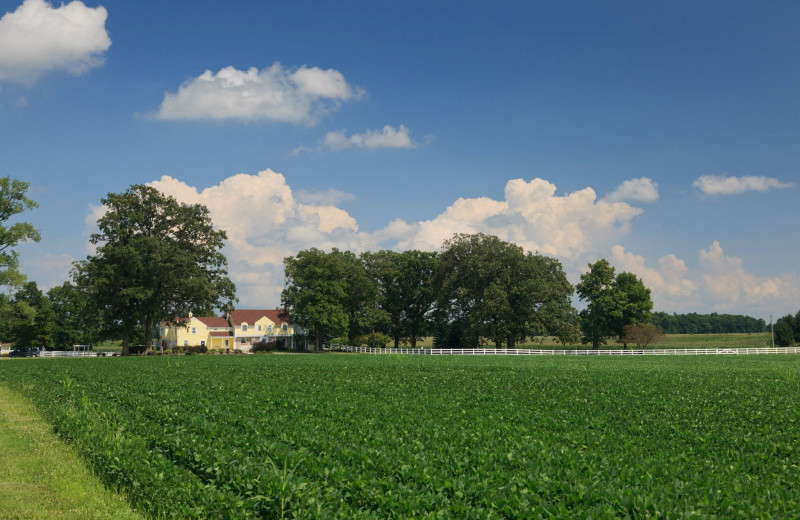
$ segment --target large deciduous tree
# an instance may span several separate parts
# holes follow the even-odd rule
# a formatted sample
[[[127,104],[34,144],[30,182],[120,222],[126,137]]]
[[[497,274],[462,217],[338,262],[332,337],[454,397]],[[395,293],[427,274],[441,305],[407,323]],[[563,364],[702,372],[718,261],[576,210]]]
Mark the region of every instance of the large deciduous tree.
[[[581,280],[576,287],[579,298],[587,303],[586,308],[580,312],[584,341],[592,344],[592,349],[597,349],[611,336],[616,336],[625,342],[625,325],[650,323],[652,306],[650,291],[637,276],[631,273],[623,272],[615,276],[615,270],[605,258],[589,265],[589,271],[581,276]]]
[[[436,311],[439,342],[453,346],[476,347],[486,338],[499,347],[504,341],[510,348],[530,334],[556,331],[559,335],[570,334],[575,328],[564,325],[575,321],[569,298],[573,291],[558,261],[538,254],[526,253],[517,245],[503,241],[497,237],[480,234],[457,234],[444,244],[434,280],[434,289],[437,295]]]
[[[285,274],[285,286],[282,292],[281,299],[293,322],[309,331],[313,331],[315,340],[315,350],[321,349],[325,335],[335,336],[347,330],[349,319],[349,315],[345,305],[348,285],[347,275],[348,267],[344,259],[346,257],[335,248],[330,254],[316,248],[300,251],[296,256],[284,258]]]
[[[224,231],[214,229],[207,207],[199,204],[183,204],[151,187],[143,185],[132,185],[125,193],[110,194],[102,200],[107,211],[98,221],[99,232],[92,235],[91,242],[97,246],[96,254],[76,264],[73,276],[76,283],[92,301],[103,320],[105,337],[122,337],[124,355],[129,353],[130,341],[142,329],[146,349],[151,349],[154,325],[167,319],[171,320],[210,306],[221,309],[235,300],[235,287],[227,275],[227,260],[221,251],[226,235]]]
[[[89,297],[75,283],[65,282],[61,286],[57,286],[49,290],[47,294],[55,316],[56,327],[54,337],[55,345],[62,348],[74,345],[92,345],[102,338],[102,322],[100,317],[93,307]]]
[[[412,348],[416,348],[416,343],[419,337],[427,332],[430,323],[430,316],[435,300],[432,282],[438,263],[438,253],[413,250],[402,252],[383,250],[376,253],[367,253],[363,255],[368,271],[379,283],[380,291],[379,302],[387,317],[394,347],[398,348],[401,341],[408,340]]]
[[[0,178],[0,286],[21,286],[26,278],[19,272],[18,253],[12,249],[22,242],[30,240],[38,242],[41,238],[38,232],[30,223],[18,222],[9,226],[5,225],[11,218],[27,209],[31,209],[39,206],[26,195],[29,187],[29,183],[6,177]]]

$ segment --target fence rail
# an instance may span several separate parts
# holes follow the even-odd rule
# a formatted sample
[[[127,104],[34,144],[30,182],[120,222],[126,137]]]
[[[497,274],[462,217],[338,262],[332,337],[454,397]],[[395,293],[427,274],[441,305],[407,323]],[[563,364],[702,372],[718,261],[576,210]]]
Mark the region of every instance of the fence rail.
[[[405,349],[358,347],[344,347],[346,351],[355,353],[378,354],[429,355],[500,355],[504,356],[527,355],[590,355],[625,356],[648,355],[652,356],[695,355],[754,355],[777,354],[800,354],[800,347],[730,348],[684,349],[660,349],[594,350],[577,349],[573,350],[541,349]]]
[[[37,357],[94,357],[103,356],[104,353],[93,352],[87,351],[45,351],[39,353]]]

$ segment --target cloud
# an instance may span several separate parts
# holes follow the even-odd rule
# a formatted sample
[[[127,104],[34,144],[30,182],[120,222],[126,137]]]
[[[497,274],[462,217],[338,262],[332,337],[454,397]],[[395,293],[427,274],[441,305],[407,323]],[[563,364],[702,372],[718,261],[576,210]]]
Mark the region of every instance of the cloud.
[[[296,192],[295,197],[300,203],[319,206],[334,206],[347,201],[352,201],[356,199],[355,195],[334,189],[329,189],[322,191],[316,191],[300,190]]]
[[[595,191],[589,187],[564,195],[556,195],[556,186],[545,180],[537,178],[530,181],[518,179],[508,181],[505,187],[505,199],[500,201],[485,197],[457,200],[441,214],[434,219],[404,226],[398,221],[393,227],[406,229],[405,235],[400,237],[397,245],[398,249],[436,249],[455,232],[473,233],[480,232],[496,235],[502,239],[516,243],[530,251],[537,251],[564,259],[585,259],[599,249],[604,249],[627,233],[629,222],[643,211],[624,202],[608,202],[597,199]]]
[[[713,311],[764,315],[773,310],[793,308],[800,297],[800,277],[788,274],[769,277],[759,277],[745,270],[742,259],[725,255],[718,241],[714,241],[707,249],[700,250],[696,267],[691,270],[684,261],[670,254],[658,260],[658,267],[647,267],[644,257],[627,252],[619,245],[612,247],[611,261],[618,269],[636,273],[652,291],[655,308],[659,310],[673,310],[677,312],[706,312]]]
[[[398,250],[414,249],[436,251],[455,233],[488,233],[518,244],[529,251],[537,251],[560,259],[573,284],[589,262],[605,257],[620,270],[635,272],[652,290],[656,310],[682,312],[729,312],[762,315],[794,307],[800,299],[800,277],[793,275],[757,277],[746,270],[741,259],[725,255],[718,241],[701,251],[693,265],[671,254],[654,261],[628,251],[620,245],[633,221],[643,210],[625,203],[599,199],[590,187],[570,193],[558,194],[555,185],[543,179],[516,179],[506,182],[504,196],[500,201],[489,197],[459,198],[431,220],[409,222],[396,218],[374,231],[363,231],[353,217],[338,206],[354,196],[331,188],[314,192],[292,190],[283,175],[268,169],[256,174],[236,174],[213,186],[200,189],[167,175],[149,184],[182,202],[206,204],[216,227],[226,230],[228,238],[224,251],[228,259],[231,277],[236,284],[241,307],[270,307],[279,305],[283,282],[283,259],[311,246],[330,251],[333,247],[357,253],[384,248]],[[86,220],[88,229],[92,227],[105,208],[92,206]]]
[[[347,83],[342,73],[333,69],[308,68],[288,69],[276,61],[271,67],[261,70],[253,67],[244,72],[229,66],[221,69],[216,74],[209,70],[181,85],[176,93],[166,93],[159,109],[154,117],[161,120],[202,120],[206,119],[251,121],[256,120],[269,120],[312,125],[322,116],[338,108],[341,102],[357,98],[363,94],[363,90]]]
[[[35,281],[39,289],[45,292],[54,287],[63,283],[68,277],[75,259],[70,255],[62,253],[54,253],[43,250],[47,246],[40,243],[29,243],[19,246],[20,258],[20,269],[27,277],[29,281]]]
[[[332,189],[315,192],[293,191],[282,175],[271,170],[265,170],[255,175],[237,174],[211,187],[199,189],[167,175],[149,184],[183,202],[206,204],[216,226],[227,231],[228,237],[225,253],[229,260],[231,276],[238,288],[242,306],[277,306],[283,283],[283,259],[311,246],[327,250],[334,247],[358,253],[381,248],[439,250],[443,242],[457,232],[481,232],[495,234],[506,240],[514,241],[532,251],[540,251],[577,264],[595,258],[596,250],[605,250],[627,232],[627,224],[642,211],[622,202],[609,203],[597,200],[592,188],[557,196],[555,185],[541,179],[508,181],[504,201],[484,197],[458,199],[434,219],[409,223],[397,218],[375,231],[362,231],[354,218],[337,206],[354,196]]]
[[[625,181],[612,192],[606,195],[603,200],[607,202],[636,201],[645,202],[653,202],[659,200],[658,184],[654,181],[645,177],[640,178],[630,179]]]
[[[64,69],[76,75],[103,64],[104,60],[103,54],[112,44],[105,27],[108,11],[103,7],[90,8],[78,0],[56,8],[44,0],[26,0],[15,11],[6,13],[0,20],[0,81],[4,80],[31,83],[47,70]]]
[[[783,182],[777,179],[760,176],[745,176],[739,177],[724,175],[709,175],[701,176],[693,182],[693,186],[699,190],[703,195],[726,195],[742,193],[749,191],[754,191],[765,192],[771,189],[786,189],[794,186],[794,183]]]
[[[322,140],[322,148],[332,151],[339,151],[350,148],[364,148],[368,149],[387,148],[414,148],[417,146],[411,139],[409,133],[409,129],[401,124],[397,129],[390,125],[386,125],[380,130],[368,130],[363,133],[357,133],[347,136],[344,130],[333,132],[328,132]]]

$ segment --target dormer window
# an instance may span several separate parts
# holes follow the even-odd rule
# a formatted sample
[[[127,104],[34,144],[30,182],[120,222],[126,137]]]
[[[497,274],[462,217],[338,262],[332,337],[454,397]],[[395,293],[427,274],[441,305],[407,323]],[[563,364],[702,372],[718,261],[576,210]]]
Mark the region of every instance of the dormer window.
[[[257,328],[257,329],[260,333],[262,330],[262,325],[259,324]]]
[[[243,324],[242,327],[242,332],[247,332],[248,328],[248,325],[247,324]]]

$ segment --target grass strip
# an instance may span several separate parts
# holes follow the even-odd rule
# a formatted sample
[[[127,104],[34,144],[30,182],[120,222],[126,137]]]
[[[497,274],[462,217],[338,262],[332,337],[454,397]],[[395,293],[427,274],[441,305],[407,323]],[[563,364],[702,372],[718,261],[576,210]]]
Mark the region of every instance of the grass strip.
[[[121,496],[106,489],[84,466],[73,449],[66,445],[53,434],[49,425],[28,400],[4,386],[0,386],[0,519],[126,519],[139,519],[144,518],[131,509]]]

